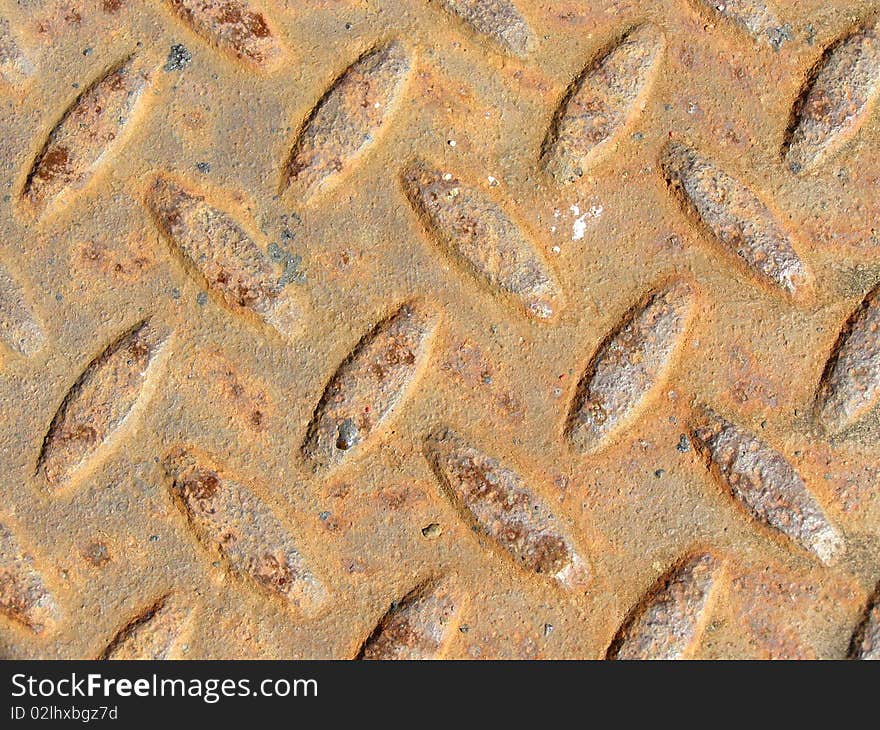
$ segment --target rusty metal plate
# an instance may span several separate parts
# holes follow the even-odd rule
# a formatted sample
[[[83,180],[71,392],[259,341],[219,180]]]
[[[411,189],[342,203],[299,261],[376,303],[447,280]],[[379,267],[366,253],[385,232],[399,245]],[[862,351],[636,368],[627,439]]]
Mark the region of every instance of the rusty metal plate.
[[[880,410],[880,257],[878,235],[880,32],[869,2],[718,0],[624,1],[400,0],[6,0],[0,9],[0,405],[0,654],[5,658],[837,658],[880,654],[880,610],[873,598],[880,575]]]

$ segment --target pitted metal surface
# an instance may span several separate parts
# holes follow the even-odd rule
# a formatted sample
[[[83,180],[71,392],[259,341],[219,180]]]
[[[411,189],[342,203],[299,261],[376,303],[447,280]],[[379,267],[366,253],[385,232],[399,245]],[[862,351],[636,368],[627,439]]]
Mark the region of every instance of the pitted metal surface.
[[[5,0],[0,6],[0,492],[0,655],[4,658],[832,658],[877,656],[880,564],[880,344],[877,333],[880,54],[872,3],[859,1],[570,0]]]

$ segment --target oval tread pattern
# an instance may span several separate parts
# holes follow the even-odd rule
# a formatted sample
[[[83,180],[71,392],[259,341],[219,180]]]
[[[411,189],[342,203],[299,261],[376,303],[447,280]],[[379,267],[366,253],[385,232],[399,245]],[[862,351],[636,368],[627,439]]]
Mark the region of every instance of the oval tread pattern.
[[[199,542],[209,551],[222,557],[231,572],[246,579],[251,585],[269,595],[280,597],[290,605],[307,614],[313,614],[324,606],[329,597],[326,587],[309,569],[292,535],[271,510],[251,489],[221,473],[209,458],[193,449],[181,447],[168,452],[164,460],[164,466],[171,479],[171,494]]]
[[[626,618],[607,652],[607,658],[621,660],[671,660],[688,658],[699,639],[706,622],[710,607],[722,569],[722,562],[710,553],[699,553],[688,557],[665,573]]]
[[[148,377],[169,336],[168,330],[157,322],[145,320],[119,337],[91,362],[65,396],[46,434],[37,464],[37,472],[51,491],[60,489],[87,465],[100,460],[110,444],[130,422],[135,406],[143,399]]]
[[[594,355],[578,387],[566,426],[567,437],[578,450],[584,452],[593,451],[635,417],[666,379],[674,354],[679,348],[694,306],[695,295],[692,287],[685,280],[676,280],[650,294],[646,300],[629,312],[600,346]]]
[[[422,370],[428,355],[431,337],[436,327],[436,318],[421,305],[404,304],[395,313],[375,326],[359,343],[339,367],[328,383],[312,417],[302,449],[303,455],[316,471],[338,465],[355,453],[384,426],[408,395]]]
[[[592,161],[601,156],[630,124],[646,101],[666,44],[662,30],[651,24],[644,24],[629,31],[616,43],[598,55],[571,84],[555,114],[542,146],[541,159],[543,167],[559,184],[570,184],[586,174]]]
[[[454,257],[460,261],[474,274],[487,283],[492,291],[510,297],[520,305],[528,315],[540,320],[552,319],[561,305],[561,292],[545,260],[538,254],[536,246],[495,201],[475,187],[462,182],[450,173],[443,173],[416,162],[403,173],[403,183],[409,198],[428,232]]]
[[[131,56],[121,62],[88,87],[71,103],[49,134],[40,152],[35,159],[25,182],[23,197],[39,213],[64,193],[84,187],[99,168],[105,166],[109,157],[117,151],[127,137],[153,74],[151,70],[144,68],[138,56]]]
[[[785,536],[803,548],[812,552],[828,565],[835,563],[844,552],[843,535],[829,521],[820,505],[789,461],[780,453],[749,432],[731,423],[705,407],[695,420],[691,431],[694,442],[703,454],[709,467],[755,519]]]
[[[421,585],[393,604],[359,652],[358,658],[364,660],[422,660],[443,658],[443,653],[460,621],[461,608],[459,595],[450,580],[432,580]]]
[[[463,516],[511,556],[524,570],[550,577],[566,588],[577,589],[591,581],[591,570],[565,534],[557,518],[547,507],[544,499],[528,485],[521,476],[498,460],[471,446],[455,433],[447,429],[429,437],[427,444],[427,456],[444,491]]]

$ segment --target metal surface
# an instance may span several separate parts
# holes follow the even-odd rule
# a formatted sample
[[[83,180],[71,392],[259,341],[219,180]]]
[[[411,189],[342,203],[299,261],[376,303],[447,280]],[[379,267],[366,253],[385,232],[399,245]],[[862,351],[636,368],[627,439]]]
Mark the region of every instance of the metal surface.
[[[1,657],[357,658],[845,657],[877,655],[880,610],[871,602],[880,576],[879,344],[877,335],[878,219],[880,44],[868,2],[424,0],[278,2],[231,0],[5,0],[0,13],[0,406],[0,653]]]

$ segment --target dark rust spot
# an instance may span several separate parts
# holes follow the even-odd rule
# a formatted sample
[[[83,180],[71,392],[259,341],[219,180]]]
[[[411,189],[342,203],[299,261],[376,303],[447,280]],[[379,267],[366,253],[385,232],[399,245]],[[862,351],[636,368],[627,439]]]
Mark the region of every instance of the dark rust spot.
[[[59,177],[66,177],[73,173],[69,163],[69,152],[67,148],[59,146],[49,150],[42,158],[33,176],[43,180],[49,181]]]
[[[84,547],[82,554],[88,563],[95,567],[102,567],[110,561],[111,557],[106,544],[102,541],[94,540]]]
[[[216,493],[220,485],[219,476],[214,472],[203,470],[195,470],[192,474],[188,476],[179,484],[179,488],[195,499],[202,500],[211,499]]]

